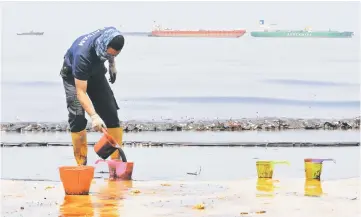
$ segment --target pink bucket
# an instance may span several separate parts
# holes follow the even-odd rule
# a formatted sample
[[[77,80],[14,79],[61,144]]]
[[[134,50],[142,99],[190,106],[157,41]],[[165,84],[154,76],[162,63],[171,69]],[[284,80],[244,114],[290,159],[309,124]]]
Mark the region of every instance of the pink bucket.
[[[124,162],[120,160],[104,160],[100,159],[95,162],[95,164],[98,164],[100,162],[105,162],[108,164],[109,172],[109,180],[130,180],[132,179],[133,165],[134,165],[133,162]]]

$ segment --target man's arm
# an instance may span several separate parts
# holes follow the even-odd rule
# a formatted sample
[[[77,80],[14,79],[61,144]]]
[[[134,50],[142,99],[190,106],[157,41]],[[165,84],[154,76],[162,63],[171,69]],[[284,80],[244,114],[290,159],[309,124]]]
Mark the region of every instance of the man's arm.
[[[94,109],[91,101],[86,92],[87,92],[87,81],[89,77],[89,71],[91,70],[90,66],[90,62],[87,58],[82,55],[79,55],[79,54],[74,56],[73,73],[75,82],[76,90],[77,97],[81,104],[84,109],[88,114],[90,116],[94,115],[96,113]]]
[[[76,91],[77,97],[85,111],[87,112],[89,116],[93,116],[96,113],[93,106],[91,101],[86,92],[87,88],[87,81],[85,80],[81,80],[74,78],[75,80]]]
[[[90,99],[88,95],[87,94],[87,81],[89,77],[90,65],[90,63],[88,59],[81,55],[77,55],[74,59],[73,70],[74,79],[75,83],[77,97],[80,103],[84,109],[92,119],[92,126],[95,130],[100,131],[103,127],[106,128],[106,126],[104,122],[96,112]]]

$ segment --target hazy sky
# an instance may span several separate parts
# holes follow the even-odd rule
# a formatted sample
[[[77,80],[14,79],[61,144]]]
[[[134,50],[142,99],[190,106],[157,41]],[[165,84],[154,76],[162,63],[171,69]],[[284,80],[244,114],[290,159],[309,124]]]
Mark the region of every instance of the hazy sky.
[[[44,31],[48,33],[55,32],[66,32],[76,35],[96,29],[100,27],[112,25],[118,27],[122,24],[125,31],[147,31],[151,29],[154,19],[165,27],[176,28],[238,28],[257,29],[259,18],[271,23],[277,23],[279,28],[303,28],[310,25],[315,29],[326,29],[330,28],[340,30],[359,32],[359,2],[153,2],[37,2],[9,2],[3,4],[3,33],[12,35],[17,32],[30,31]]]

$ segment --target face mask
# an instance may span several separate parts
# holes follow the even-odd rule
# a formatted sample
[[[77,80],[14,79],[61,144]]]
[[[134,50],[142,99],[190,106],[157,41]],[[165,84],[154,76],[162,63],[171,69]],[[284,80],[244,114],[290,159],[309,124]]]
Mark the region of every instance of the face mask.
[[[109,54],[106,52],[102,52],[99,57],[101,61],[105,61],[110,59],[110,58],[113,56]]]

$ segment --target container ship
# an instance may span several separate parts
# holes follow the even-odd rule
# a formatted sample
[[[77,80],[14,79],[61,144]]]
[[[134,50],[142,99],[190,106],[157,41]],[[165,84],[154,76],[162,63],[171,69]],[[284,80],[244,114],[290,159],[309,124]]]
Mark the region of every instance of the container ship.
[[[163,29],[160,25],[156,25],[151,32],[149,36],[152,37],[203,37],[224,38],[238,38],[242,36],[246,33],[246,30],[241,29],[237,30],[201,30],[203,29],[197,30],[174,30],[167,28]]]
[[[254,37],[290,37],[295,38],[293,37],[310,38],[351,38],[354,34],[353,32],[345,31],[342,32],[338,31],[330,30],[326,31],[316,30],[318,31],[313,31],[311,27],[307,27],[303,30],[272,30],[267,26],[264,25],[264,20],[260,20],[260,27],[264,30],[258,31],[253,31],[249,34]]]
[[[37,32],[31,31],[29,32],[21,33],[17,33],[17,35],[34,35],[39,36],[44,34],[44,32]]]

